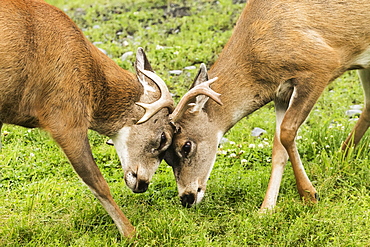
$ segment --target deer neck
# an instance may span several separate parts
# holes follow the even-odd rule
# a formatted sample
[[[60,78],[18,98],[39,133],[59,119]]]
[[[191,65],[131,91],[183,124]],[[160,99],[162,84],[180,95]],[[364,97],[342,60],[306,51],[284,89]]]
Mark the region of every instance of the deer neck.
[[[223,62],[219,59],[209,72],[209,78],[219,77],[219,79],[212,84],[212,89],[221,95],[222,106],[209,99],[205,107],[205,109],[211,122],[215,122],[216,125],[219,126],[222,133],[226,132],[240,120],[263,106],[273,100],[278,85],[272,81],[260,80],[253,75],[253,70],[244,62],[244,66],[238,66],[238,61],[229,61]]]
[[[94,111],[92,125],[91,129],[95,130],[101,134],[108,136],[112,135],[124,126],[131,125],[138,121],[145,112],[141,107],[134,103],[140,101],[144,94],[143,86],[140,83],[134,74],[121,68],[115,63],[103,54],[100,54],[100,61],[101,69],[99,72],[99,79],[95,84]]]

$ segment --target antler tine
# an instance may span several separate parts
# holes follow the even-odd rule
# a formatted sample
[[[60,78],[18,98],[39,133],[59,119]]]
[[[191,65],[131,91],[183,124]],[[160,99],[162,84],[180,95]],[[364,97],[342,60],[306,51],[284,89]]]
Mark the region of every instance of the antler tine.
[[[188,103],[197,96],[200,95],[205,95],[211,98],[216,102],[221,105],[223,105],[219,96],[222,94],[217,93],[210,88],[210,85],[218,79],[218,77],[214,77],[216,78],[211,79],[196,86],[187,92],[182,98],[176,107],[174,111],[170,116],[170,120],[173,124],[174,123],[182,116],[188,107]]]
[[[152,72],[147,70],[138,68],[139,73],[140,72],[149,78],[154,81],[154,82],[158,87],[161,93],[161,94],[160,98],[156,101],[152,103],[148,104],[146,103],[136,102],[136,104],[144,108],[146,111],[144,115],[137,123],[138,124],[142,123],[148,120],[149,119],[161,109],[166,107],[170,108],[171,112],[173,110],[174,102],[168,89],[165,83],[159,76]]]

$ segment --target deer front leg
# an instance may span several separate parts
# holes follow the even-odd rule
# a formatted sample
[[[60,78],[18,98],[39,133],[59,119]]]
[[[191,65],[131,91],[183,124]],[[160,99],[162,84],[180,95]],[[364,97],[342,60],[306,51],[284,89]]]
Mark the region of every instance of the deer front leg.
[[[260,212],[264,212],[270,210],[274,208],[276,204],[283,173],[288,158],[288,154],[283,146],[280,141],[280,127],[284,116],[287,109],[289,105],[289,100],[291,96],[293,88],[287,83],[281,86],[278,91],[277,96],[275,100],[276,124],[276,128],[274,138],[272,154],[272,169],[267,191],[266,192],[264,200],[260,209]]]
[[[73,129],[69,129],[68,132],[59,131],[55,133],[51,132],[54,138],[61,147],[70,161],[74,169],[81,178],[87,185],[114,221],[118,229],[123,236],[131,238],[135,235],[135,229],[120,209],[113,199],[108,185],[102,175],[93,158],[87,135],[87,131],[82,131]]]
[[[347,149],[351,147],[352,146],[356,146],[359,142],[369,127],[370,125],[370,68],[367,69],[361,70],[358,71],[358,72],[361,83],[362,83],[365,97],[365,106],[363,111],[359,119],[350,134],[344,142],[342,146],[342,150],[347,153]]]
[[[298,192],[303,199],[316,203],[318,198],[317,191],[313,186],[306,173],[298,152],[295,141],[295,138],[299,127],[305,120],[324,89],[326,84],[321,81],[314,82],[314,74],[312,77],[303,79],[295,79],[294,84],[294,89],[288,109],[286,112],[281,125],[280,141],[285,148],[287,152],[292,165],[297,185]]]

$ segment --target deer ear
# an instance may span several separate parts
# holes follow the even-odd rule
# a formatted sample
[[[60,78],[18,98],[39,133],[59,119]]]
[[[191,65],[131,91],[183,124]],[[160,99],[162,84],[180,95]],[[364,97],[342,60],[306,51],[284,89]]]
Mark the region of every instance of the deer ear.
[[[149,85],[149,84],[146,80],[146,76],[139,71],[147,70],[153,72],[154,72],[149,62],[143,49],[144,48],[139,47],[137,51],[136,58],[135,67],[137,75],[137,77],[140,83],[143,85],[145,94],[148,94],[148,92],[156,92],[156,89]]]
[[[203,62],[200,66],[200,68],[196,77],[195,78],[193,83],[190,89],[208,80],[208,75],[206,66]]]
[[[192,113],[199,113],[202,109],[207,101],[208,101],[209,97],[204,95],[200,95],[195,98],[195,103],[191,103],[188,105],[193,106],[191,110],[189,111]],[[204,82],[208,81],[208,75],[206,66],[203,62],[200,66],[199,72],[198,73],[191,87],[192,88]]]
[[[143,70],[148,70],[154,72],[144,51],[143,48],[139,47],[137,51],[136,57],[135,68],[137,73],[139,74],[139,73],[138,69]]]

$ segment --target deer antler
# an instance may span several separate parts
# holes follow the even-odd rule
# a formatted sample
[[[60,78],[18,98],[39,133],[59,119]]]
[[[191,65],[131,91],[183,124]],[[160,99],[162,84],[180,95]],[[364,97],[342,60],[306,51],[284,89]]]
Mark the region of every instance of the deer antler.
[[[174,107],[174,102],[167,87],[165,83],[159,76],[152,72],[148,70],[138,68],[139,73],[140,72],[152,80],[158,87],[161,93],[161,97],[156,101],[152,103],[148,104],[146,103],[136,102],[136,104],[144,108],[146,111],[144,115],[137,123],[138,124],[145,122],[149,119],[160,110],[163,108],[167,107],[168,108],[172,111]]]
[[[218,79],[218,77],[214,77],[216,78],[211,79],[196,86],[187,92],[182,98],[169,118],[171,123],[175,123],[184,113],[190,105],[189,102],[197,96],[200,95],[205,95],[209,97],[219,104],[219,105],[223,105],[219,97],[221,94],[217,93],[210,88],[210,85]]]

